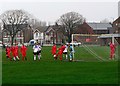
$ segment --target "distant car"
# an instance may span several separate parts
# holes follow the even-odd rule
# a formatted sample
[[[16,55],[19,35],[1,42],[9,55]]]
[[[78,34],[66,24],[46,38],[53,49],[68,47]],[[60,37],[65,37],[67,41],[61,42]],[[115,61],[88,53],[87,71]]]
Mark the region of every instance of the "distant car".
[[[72,42],[69,44],[75,45],[73,46],[77,46],[81,45],[81,42],[76,42],[75,40],[72,44]],[[65,43],[68,44],[70,43]]]
[[[81,45],[81,42],[72,42],[74,43],[69,43],[75,46],[77,46]]]
[[[33,39],[29,41],[29,45],[33,46],[36,42],[37,41]]]

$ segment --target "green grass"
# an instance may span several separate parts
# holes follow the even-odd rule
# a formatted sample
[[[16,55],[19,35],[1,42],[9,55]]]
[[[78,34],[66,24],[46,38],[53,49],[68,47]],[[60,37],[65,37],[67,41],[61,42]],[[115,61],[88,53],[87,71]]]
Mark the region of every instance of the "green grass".
[[[2,67],[2,83],[5,84],[118,84],[118,62],[116,61],[100,61],[95,57],[92,55],[82,47],[76,47],[75,50],[76,51],[75,55],[75,59],[80,60],[82,61],[78,62],[71,62],[59,61],[59,59],[56,61],[54,61],[52,56],[51,53],[51,47],[43,47],[42,52],[42,59],[39,61],[33,61],[32,47],[28,47],[28,50],[27,55],[28,61],[21,61],[21,60],[16,62],[10,61],[9,60],[5,58],[5,53],[3,49],[3,51],[2,60],[3,58]],[[96,54],[105,59],[108,59],[109,57],[109,47],[88,47],[92,49],[96,52]],[[107,50],[105,53],[105,49]]]

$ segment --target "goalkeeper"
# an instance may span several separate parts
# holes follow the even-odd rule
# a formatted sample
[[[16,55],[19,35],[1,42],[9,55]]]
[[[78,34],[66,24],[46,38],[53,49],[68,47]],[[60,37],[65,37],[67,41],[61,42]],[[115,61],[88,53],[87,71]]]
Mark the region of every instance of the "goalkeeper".
[[[74,48],[71,43],[69,46],[69,55],[70,59],[68,60],[73,61],[74,59],[74,53],[75,53]]]

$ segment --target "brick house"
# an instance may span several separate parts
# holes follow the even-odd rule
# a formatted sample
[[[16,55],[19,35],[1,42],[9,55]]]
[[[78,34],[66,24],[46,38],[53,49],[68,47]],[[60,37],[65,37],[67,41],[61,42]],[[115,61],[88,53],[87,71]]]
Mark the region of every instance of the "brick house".
[[[120,17],[118,17],[113,23],[114,32],[112,33],[118,33],[116,34],[120,33]]]
[[[16,36],[14,38],[14,43],[21,43],[19,44],[27,42],[30,36],[28,36],[30,30],[27,29],[29,28],[27,24],[27,27],[24,27],[24,24],[22,27],[22,24],[20,28],[27,28],[23,30],[17,32]],[[4,28],[6,27],[2,28],[2,42],[5,44],[11,44],[11,38],[8,31],[5,29]],[[12,28],[12,26],[11,25],[7,25],[7,28]]]
[[[119,17],[113,22],[112,26],[113,24],[113,29],[114,29],[113,33],[116,34],[118,34],[119,36],[120,32],[120,17]],[[120,37],[118,37],[120,36],[116,37],[116,39],[120,45]]]
[[[8,31],[4,30],[2,32],[2,42],[5,44],[9,43],[10,45],[11,41],[11,38]],[[15,42],[19,43],[23,43],[24,40],[23,33],[22,31],[19,31],[14,38],[14,44]]]
[[[85,22],[79,26],[74,33],[77,34],[94,34],[93,28],[88,25],[89,24]]]

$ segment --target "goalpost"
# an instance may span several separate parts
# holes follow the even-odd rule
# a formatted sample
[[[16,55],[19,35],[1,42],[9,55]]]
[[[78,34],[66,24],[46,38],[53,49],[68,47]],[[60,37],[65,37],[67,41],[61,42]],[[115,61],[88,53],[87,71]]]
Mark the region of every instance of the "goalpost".
[[[98,60],[101,61],[108,61],[110,51],[109,53],[109,45],[108,47],[109,42],[113,41],[112,42],[113,44],[117,43],[118,44],[115,38],[116,37],[112,35],[112,36],[109,34],[104,34],[100,35],[94,34],[72,34],[72,42],[71,40],[73,48],[74,46],[73,47],[74,42],[81,42],[81,47],[82,47],[93,56]],[[92,46],[96,46],[94,47],[99,46],[100,48],[100,46],[104,48],[102,49],[106,52],[102,52],[106,55],[104,56],[103,56],[99,53],[96,52],[96,48],[95,50]],[[74,54],[73,52],[73,61],[75,59]],[[103,45],[105,46],[102,46]]]
[[[82,47],[84,47],[86,51],[87,51],[91,54],[97,59],[101,61],[105,60],[103,59],[99,56],[91,49],[86,45],[96,45],[94,44],[98,45],[97,41],[98,43],[98,36],[99,36],[101,35],[91,34],[72,34],[72,46],[75,47],[73,45],[74,41],[79,42],[81,43]],[[73,61],[74,59],[74,52],[73,54]],[[76,39],[75,37],[76,35]]]

